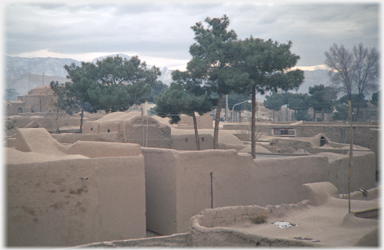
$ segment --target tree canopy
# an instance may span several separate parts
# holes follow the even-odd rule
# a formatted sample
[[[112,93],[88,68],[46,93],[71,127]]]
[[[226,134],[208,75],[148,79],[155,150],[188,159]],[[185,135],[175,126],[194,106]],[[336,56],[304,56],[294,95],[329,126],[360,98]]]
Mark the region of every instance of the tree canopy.
[[[342,45],[340,47],[336,44],[330,47],[329,51],[325,53],[326,58],[325,63],[328,68],[328,72],[332,83],[339,88],[337,90],[344,92],[348,97],[351,102],[353,102],[352,97],[353,93],[359,95],[368,93],[368,91],[376,90],[378,85],[379,73],[379,54],[376,48],[365,48],[360,42],[358,45],[354,45],[352,52]],[[357,104],[357,113],[355,119],[359,117],[360,104]],[[358,98],[354,101],[359,101],[362,99]]]
[[[265,94],[266,91],[276,92],[280,90],[285,91],[298,88],[301,84],[304,78],[303,71],[298,69],[292,70],[300,57],[290,52],[292,44],[290,40],[287,44],[281,44],[271,39],[264,41],[263,39],[255,38],[251,37],[244,40],[240,40],[235,48],[238,59],[235,66],[241,73],[242,79],[245,75],[245,80],[238,85],[238,92],[251,93],[252,97],[252,112],[251,135],[251,142],[252,158],[256,157],[255,149],[256,143],[256,139],[255,135],[256,131],[256,93]],[[266,105],[272,105],[268,100]]]
[[[307,121],[309,117],[308,112],[310,97],[306,92],[305,94],[299,93],[293,93],[287,92],[282,94],[283,96],[284,104],[287,104],[289,109],[291,109],[295,111],[295,120],[299,120],[298,121],[302,120]]]
[[[172,73],[174,81],[170,84],[172,85],[156,98],[156,106],[155,110],[156,114],[162,117],[171,117],[170,124],[178,123],[181,114],[192,116],[194,124],[197,150],[200,150],[200,145],[197,127],[197,123],[195,113],[196,112],[202,115],[212,110],[212,103],[206,94],[204,89],[201,85],[201,80],[192,78],[190,72],[183,72],[177,70]]]
[[[312,87],[309,87],[309,93],[310,95],[309,104],[314,110],[314,119],[316,122],[316,113],[317,111],[321,111],[323,115],[322,117],[322,121],[324,121],[324,112],[329,113],[333,112],[334,108],[334,102],[337,98],[337,93],[334,89],[334,88],[327,86],[326,88],[325,86],[321,84],[322,85],[316,85]]]
[[[334,118],[338,120],[348,120],[349,115],[348,114],[348,102],[350,97],[348,95],[344,95],[344,96],[340,98],[336,101],[336,106],[335,104],[336,111],[334,115]],[[368,106],[368,102],[365,98],[364,94],[360,94],[360,95],[356,94],[352,94],[351,97],[352,101],[351,99],[352,108],[355,109],[365,108]],[[357,111],[355,114],[354,112],[354,116],[358,115]],[[353,118],[356,120],[356,117]]]
[[[64,66],[68,73],[67,78],[71,80],[70,84],[70,88],[73,94],[79,98],[84,103],[89,103],[94,109],[101,110],[108,112],[122,111],[127,110],[132,104],[139,104],[145,101],[144,96],[150,93],[157,78],[161,74],[158,68],[154,67],[148,69],[145,62],[141,62],[136,55],[129,60],[117,56],[115,57],[108,57],[100,61],[95,64],[87,62],[82,62],[80,67],[73,64]]]
[[[72,115],[80,110],[80,104],[76,97],[72,96],[69,90],[69,84],[61,84],[57,81],[50,82],[50,87],[53,93],[52,95],[50,94],[45,95],[45,101],[49,106],[53,107],[53,112],[55,115],[55,122],[56,132],[60,132],[60,128],[63,124],[60,123],[60,119],[65,113]]]
[[[252,93],[252,87],[254,87],[257,92],[264,94],[268,91],[277,92],[280,90],[285,91],[294,89],[298,89],[304,79],[303,71],[298,69],[294,70],[290,69],[295,66],[300,57],[290,52],[292,44],[291,40],[286,44],[281,44],[271,39],[265,41],[262,39],[251,37],[244,40],[239,41],[237,49],[237,53],[240,58],[237,62],[236,66],[240,68],[241,72],[245,73],[248,81],[241,87],[243,92]]]
[[[266,95],[263,103],[265,108],[273,110],[273,122],[275,118],[275,111],[279,111],[284,104],[284,100],[283,95],[278,93],[272,92],[272,94],[270,95]]]
[[[236,53],[232,42],[235,42],[237,38],[237,34],[232,30],[227,30],[230,22],[228,17],[225,15],[221,18],[212,18],[206,17],[205,22],[209,25],[206,29],[200,21],[191,27],[195,34],[195,43],[191,45],[189,51],[193,58],[187,63],[187,69],[191,74],[192,77],[202,79],[206,85],[210,86],[212,91],[218,93],[217,107],[215,123],[213,148],[218,148],[218,136],[220,116],[222,105],[222,100],[223,94],[228,94],[233,90],[237,88],[242,81],[242,76],[233,65],[236,59]]]
[[[380,94],[380,91],[376,91],[378,92],[373,93],[371,97],[370,103],[377,107],[379,105],[379,101],[380,97],[379,98]]]

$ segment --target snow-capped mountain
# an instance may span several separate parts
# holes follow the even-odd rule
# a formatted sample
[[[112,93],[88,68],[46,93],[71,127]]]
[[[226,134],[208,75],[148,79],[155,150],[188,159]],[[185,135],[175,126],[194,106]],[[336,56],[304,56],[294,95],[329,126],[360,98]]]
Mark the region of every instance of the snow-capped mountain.
[[[67,72],[64,68],[64,65],[69,65],[74,62],[76,65],[80,65],[79,61],[73,59],[51,58],[52,57],[44,58],[36,57],[32,58],[18,57],[6,56],[5,67],[6,65],[6,79],[15,79],[19,78],[22,74],[30,74],[54,76],[58,76],[65,77]]]
[[[33,58],[6,56],[5,65],[6,70],[5,74],[6,78],[4,89],[14,88],[19,95],[24,95],[28,93],[28,89],[32,89],[38,86],[47,85],[52,81],[58,81],[61,83],[65,83],[67,73],[63,65],[69,65],[73,63],[76,65],[81,65],[80,61],[74,59],[50,58],[52,57],[44,58],[37,57]],[[171,74],[172,70],[170,70],[166,67],[159,67],[162,75],[157,79],[168,85],[172,80]],[[110,55],[96,58],[92,60],[93,63],[106,57],[111,56],[116,56],[116,54],[112,54]],[[129,60],[131,57],[127,55],[119,53],[118,55]]]
[[[108,55],[95,58],[90,62],[95,63],[97,62],[95,61],[100,61],[108,57],[112,57],[119,56],[119,57],[124,58],[128,60],[132,57],[131,56],[120,53],[116,54],[112,54]]]
[[[29,58],[6,56],[6,64],[5,62],[6,70],[5,74],[6,76],[6,83],[5,88],[14,88],[19,95],[23,95],[27,94],[29,85],[29,89],[44,85],[48,85],[52,81],[65,82],[67,72],[63,67],[72,63],[80,66],[81,62],[73,59],[49,58]],[[317,85],[323,84],[328,87],[329,83],[329,78],[326,70],[320,69],[312,71],[304,71],[305,80],[304,81],[298,90],[298,93],[308,93],[308,88]],[[163,66],[158,66],[161,72],[161,76],[157,79],[166,84],[170,84],[172,81],[171,70]],[[93,64],[97,61],[109,56],[117,56],[115,54],[99,57],[92,60]],[[118,56],[125,58],[128,60],[132,57],[119,52]],[[150,64],[148,67],[152,67]]]
[[[158,67],[160,69],[161,75],[158,79],[158,80],[163,82],[164,83],[169,85],[172,81],[172,76],[171,74],[172,72],[173,71],[164,66],[155,66]],[[92,60],[92,63],[96,63],[96,61],[101,60],[102,60],[107,57],[113,57],[118,56],[124,58],[128,60],[132,57],[130,56],[125,54],[119,53],[117,54],[112,54],[104,56],[98,57]],[[150,68],[153,66],[148,64],[147,67]]]
[[[298,93],[308,93],[309,89],[309,87],[313,87],[315,85],[320,85],[329,86],[330,84],[330,80],[328,75],[327,70],[321,69],[317,69],[319,70],[309,71],[304,71],[304,80],[302,84],[300,86],[298,90]]]

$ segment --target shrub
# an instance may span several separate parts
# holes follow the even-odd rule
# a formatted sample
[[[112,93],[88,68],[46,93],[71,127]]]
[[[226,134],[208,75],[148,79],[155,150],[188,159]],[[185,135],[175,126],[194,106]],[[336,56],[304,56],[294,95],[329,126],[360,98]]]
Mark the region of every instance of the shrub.
[[[267,215],[265,211],[261,211],[263,212],[260,212],[257,214],[253,216],[252,217],[251,219],[253,223],[258,224],[265,223],[266,221]]]

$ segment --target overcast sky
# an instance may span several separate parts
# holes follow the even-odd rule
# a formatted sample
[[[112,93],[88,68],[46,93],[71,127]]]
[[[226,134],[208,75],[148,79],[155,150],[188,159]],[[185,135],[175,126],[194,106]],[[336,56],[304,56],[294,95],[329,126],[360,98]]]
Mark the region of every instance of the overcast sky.
[[[291,51],[301,57],[297,66],[306,67],[322,65],[325,59],[324,54],[334,42],[350,48],[361,41],[366,47],[379,47],[379,4],[374,2],[366,4],[359,2],[346,3],[344,2],[319,4],[302,2],[291,4],[284,4],[284,2],[260,1],[244,2],[232,1],[187,3],[181,4],[174,2],[142,2],[135,1],[117,2],[98,2],[91,4],[85,1],[48,3],[28,1],[20,2],[15,1],[4,4],[4,53],[10,56],[71,58],[82,61],[89,61],[99,56],[118,53],[137,55],[148,64],[183,70],[190,59],[189,48],[194,41],[194,34],[191,28],[197,22],[203,22],[206,17],[222,17],[225,13],[230,19],[229,29],[233,29],[241,40],[251,36],[264,39],[272,39],[284,44],[290,40],[293,44]]]

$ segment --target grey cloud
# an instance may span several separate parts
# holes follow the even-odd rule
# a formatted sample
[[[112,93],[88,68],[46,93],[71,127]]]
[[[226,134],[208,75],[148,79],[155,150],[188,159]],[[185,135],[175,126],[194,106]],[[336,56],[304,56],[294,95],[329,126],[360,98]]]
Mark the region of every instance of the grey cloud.
[[[231,23],[229,28],[235,30],[241,40],[252,35],[259,38],[267,39],[271,38],[281,43],[291,40],[293,44],[292,51],[301,56],[299,64],[303,66],[320,64],[324,62],[324,52],[334,43],[341,43],[348,47],[361,41],[366,46],[378,46],[378,18],[379,13],[377,4],[299,4],[289,5],[285,4],[223,3],[202,4],[180,3],[87,4],[81,3],[72,3],[68,4],[12,4],[6,7],[5,31],[6,53],[14,54],[45,49],[53,52],[64,53],[110,52],[121,51],[135,51],[149,56],[170,57],[189,60],[190,56],[188,52],[189,46],[194,42],[193,38],[194,34],[190,27],[197,22],[204,22],[206,17],[222,17],[225,13],[230,19]]]

